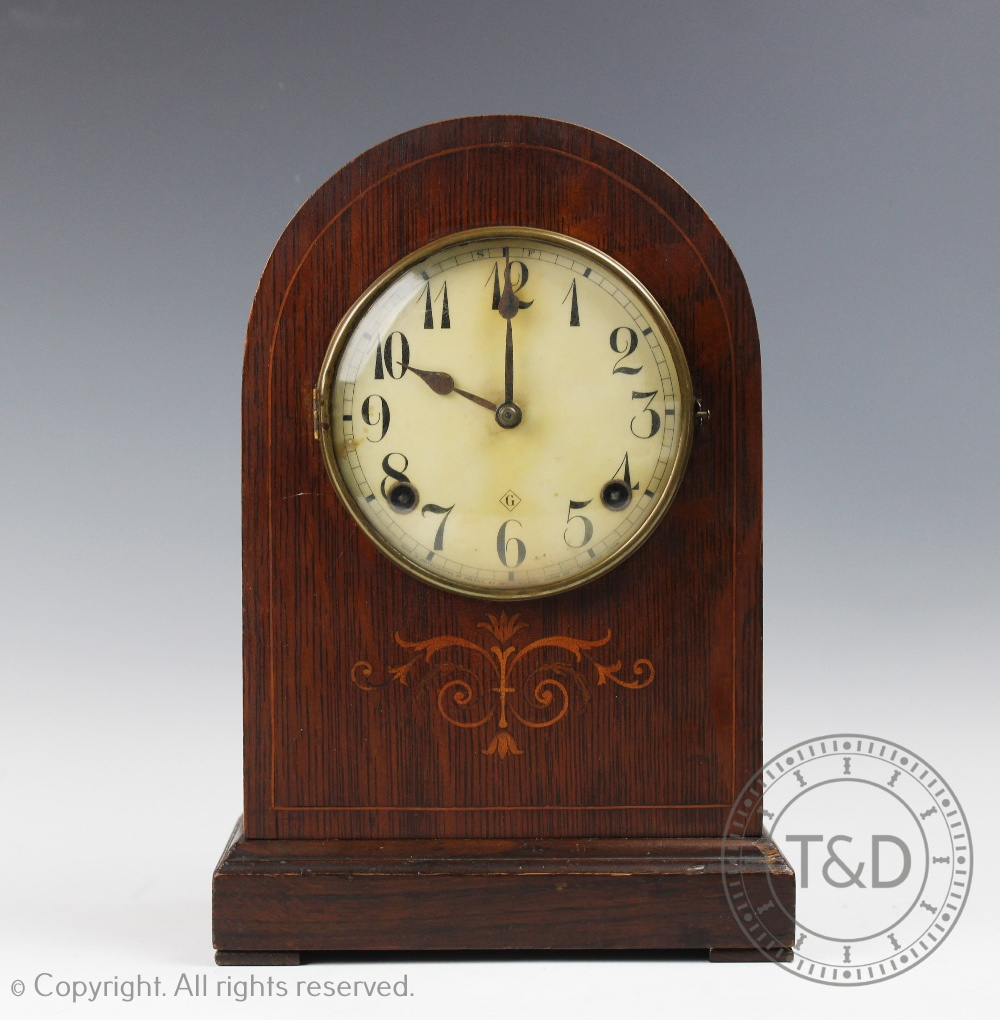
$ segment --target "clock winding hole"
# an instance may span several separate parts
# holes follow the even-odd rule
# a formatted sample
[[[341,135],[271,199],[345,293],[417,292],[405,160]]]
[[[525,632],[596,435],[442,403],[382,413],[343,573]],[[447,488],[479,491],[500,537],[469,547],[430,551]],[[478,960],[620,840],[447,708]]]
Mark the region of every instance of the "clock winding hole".
[[[632,492],[630,488],[624,481],[613,479],[604,485],[601,491],[600,498],[603,505],[609,510],[618,511],[624,510],[630,503],[632,498]]]
[[[407,514],[413,511],[419,503],[419,496],[417,491],[411,483],[404,481],[398,481],[389,488],[386,494],[390,508],[400,514]]]

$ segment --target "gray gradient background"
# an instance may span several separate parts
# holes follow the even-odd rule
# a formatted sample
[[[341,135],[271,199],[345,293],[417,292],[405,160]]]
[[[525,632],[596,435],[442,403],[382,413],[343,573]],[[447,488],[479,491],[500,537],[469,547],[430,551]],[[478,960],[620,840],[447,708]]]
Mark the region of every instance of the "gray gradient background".
[[[10,980],[44,970],[91,978],[210,969],[209,875],[241,802],[239,394],[245,321],[265,258],[297,207],[344,162],[388,136],[429,121],[484,112],[530,113],[579,122],[627,143],[662,166],[698,199],[731,243],[754,295],[762,342],[765,462],[765,751],[838,729],[877,733],[908,746],[940,768],[964,803],[979,847],[977,888],[957,929],[941,950],[907,978],[846,995],[796,981],[771,969],[646,962],[408,964],[416,1014],[540,1015],[561,1005],[593,1017],[630,1002],[648,1009],[809,1009],[813,1015],[873,1015],[919,1001],[922,1013],[953,1008],[961,986],[966,1016],[986,1015],[986,937],[999,902],[991,882],[998,660],[998,487],[1000,8],[997,2],[598,2],[149,3],[25,0],[0,4],[0,676],[0,925],[4,925],[0,999],[11,1004]],[[99,1015],[225,1013],[225,1002],[100,1007]],[[401,966],[318,966],[310,975],[395,973]],[[15,1015],[50,1015],[66,1004],[24,997]],[[281,1012],[326,1014],[347,1004],[291,1002]],[[401,1014],[401,1004],[352,1002],[353,1014]],[[233,1011],[274,1015],[275,1005],[247,1003]]]

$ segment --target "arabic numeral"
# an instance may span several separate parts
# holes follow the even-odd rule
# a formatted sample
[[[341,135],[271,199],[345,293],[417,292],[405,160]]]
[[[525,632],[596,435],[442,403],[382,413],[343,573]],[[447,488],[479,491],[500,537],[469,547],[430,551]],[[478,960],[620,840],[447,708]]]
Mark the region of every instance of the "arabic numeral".
[[[379,394],[371,394],[363,400],[361,407],[361,418],[369,426],[381,426],[381,431],[377,438],[373,438],[370,434],[367,439],[372,442],[380,442],[385,436],[388,430],[390,422],[390,412],[388,402]],[[376,411],[376,401],[378,406]]]
[[[447,283],[443,282],[442,286],[438,291],[436,295],[432,294],[431,284],[428,280],[422,292],[422,298],[424,302],[424,329],[434,329],[434,303],[440,298],[441,306],[440,329],[450,329],[450,313],[447,287]]]
[[[580,327],[579,305],[576,280],[573,279],[569,290],[563,300],[563,305],[568,299],[571,301],[569,327]]]
[[[513,524],[521,526],[520,522],[512,519],[504,522],[499,529],[497,536],[497,552],[501,563],[510,570],[522,565],[526,556],[526,545],[520,538],[507,536],[507,528]],[[510,554],[512,545],[515,562],[510,562]]]
[[[437,529],[434,542],[433,549],[437,551],[443,550],[443,542],[445,526],[447,522],[450,512],[454,509],[454,505],[447,507],[443,507],[433,504],[425,504],[421,510],[421,515],[425,516],[429,513],[442,515],[441,521]]]
[[[630,425],[630,430],[637,438],[646,439],[652,438],[659,432],[661,425],[661,418],[660,413],[650,406],[660,391],[656,390],[651,392],[643,392],[633,391],[632,400],[646,400],[642,414],[649,413],[649,431],[636,431],[636,424],[639,414],[632,418]]]
[[[383,379],[387,376],[395,380],[401,379],[409,367],[410,352],[408,338],[401,331],[394,331],[388,335],[383,343],[376,343],[376,360],[374,374],[376,380]],[[394,358],[398,355],[398,363]]]
[[[583,525],[582,539],[577,542],[571,541],[570,536],[571,527],[567,527],[564,531],[564,541],[567,546],[579,549],[589,544],[593,537],[594,529],[592,521],[585,516],[573,513],[573,511],[585,508],[593,500],[579,501],[570,500],[567,516],[567,524],[572,526],[572,522],[581,521]]]
[[[613,330],[610,335],[610,347],[614,353],[621,355],[615,363],[612,374],[636,375],[641,371],[641,367],[626,366],[621,363],[635,353],[638,347],[638,335],[635,330],[624,325]],[[627,339],[621,336],[626,335]]]
[[[626,453],[616,472],[613,480],[621,480],[626,487],[631,491],[638,490],[639,486],[638,480],[633,483],[630,470],[628,453]]]
[[[382,496],[388,499],[387,484],[390,478],[395,480],[398,483],[409,483],[409,479],[405,473],[408,467],[408,458],[400,452],[393,452],[388,454],[383,458],[382,465],[382,469],[387,477],[382,480],[381,487]],[[401,458],[403,463],[401,469],[393,468],[391,458],[394,457]]]
[[[492,309],[495,311],[499,310],[504,274],[499,262],[495,262],[492,272],[485,282],[488,286],[491,282],[493,287],[492,302]],[[527,282],[529,273],[527,265],[521,260],[510,262],[511,270],[512,289],[515,293],[519,292]],[[525,301],[518,298],[518,309],[526,309],[532,305],[533,301]],[[503,249],[506,257],[507,249]]]

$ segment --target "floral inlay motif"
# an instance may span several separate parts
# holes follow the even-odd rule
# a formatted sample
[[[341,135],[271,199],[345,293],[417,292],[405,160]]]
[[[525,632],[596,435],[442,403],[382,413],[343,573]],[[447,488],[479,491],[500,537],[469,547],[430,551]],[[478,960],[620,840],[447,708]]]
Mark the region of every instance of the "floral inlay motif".
[[[374,691],[394,683],[407,687],[417,683],[436,689],[436,704],[441,715],[449,724],[466,729],[477,729],[492,724],[494,733],[480,753],[503,760],[509,755],[524,755],[511,731],[512,724],[538,730],[552,726],[564,719],[575,697],[589,702],[591,677],[595,675],[597,688],[611,683],[634,691],[651,685],[656,674],[650,659],[636,659],[631,668],[633,679],[621,679],[622,660],[607,664],[600,661],[592,653],[611,642],[611,630],[598,640],[561,636],[542,637],[526,643],[515,636],[529,628],[518,616],[501,613],[476,624],[490,636],[477,641],[454,635],[444,635],[413,642],[395,632],[396,644],[411,654],[406,662],[389,668],[386,679],[371,682],[373,668],[367,660],[354,663],[350,678],[361,690]],[[553,649],[569,653],[553,661],[551,655],[538,662],[541,652]],[[469,653],[456,660],[455,653],[461,649]],[[470,658],[478,667],[467,665]]]

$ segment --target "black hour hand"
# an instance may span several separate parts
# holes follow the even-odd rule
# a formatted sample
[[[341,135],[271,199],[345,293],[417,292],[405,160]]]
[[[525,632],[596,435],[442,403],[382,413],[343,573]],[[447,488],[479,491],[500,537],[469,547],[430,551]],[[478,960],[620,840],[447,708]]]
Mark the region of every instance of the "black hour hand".
[[[409,371],[414,373],[424,381],[434,393],[441,395],[448,395],[453,392],[495,413],[498,406],[486,399],[457,387],[452,376],[446,372],[422,370],[409,364]]]

